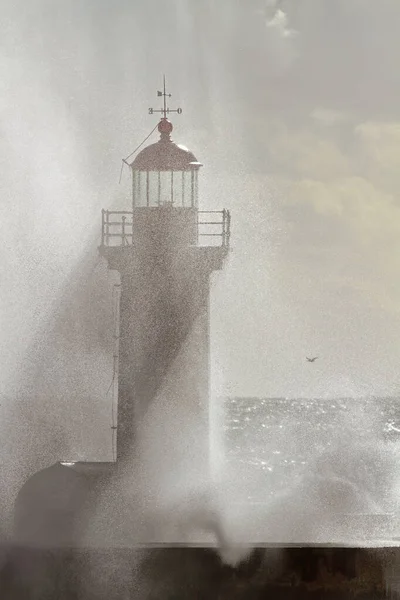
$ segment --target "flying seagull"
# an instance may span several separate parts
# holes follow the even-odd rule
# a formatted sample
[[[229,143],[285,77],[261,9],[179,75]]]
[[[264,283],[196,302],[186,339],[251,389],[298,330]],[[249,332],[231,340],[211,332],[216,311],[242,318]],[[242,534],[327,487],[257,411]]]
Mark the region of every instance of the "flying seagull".
[[[306,357],[306,360],[309,362],[315,362],[313,361],[317,360],[318,357],[314,357],[312,358]]]

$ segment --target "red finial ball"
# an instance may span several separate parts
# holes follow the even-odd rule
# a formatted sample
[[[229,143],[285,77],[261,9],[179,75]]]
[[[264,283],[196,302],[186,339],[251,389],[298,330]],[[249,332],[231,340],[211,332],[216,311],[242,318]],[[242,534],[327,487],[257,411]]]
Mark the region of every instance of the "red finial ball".
[[[158,131],[162,134],[169,134],[172,132],[173,128],[172,123],[168,120],[165,118],[163,118],[160,122],[158,126]]]

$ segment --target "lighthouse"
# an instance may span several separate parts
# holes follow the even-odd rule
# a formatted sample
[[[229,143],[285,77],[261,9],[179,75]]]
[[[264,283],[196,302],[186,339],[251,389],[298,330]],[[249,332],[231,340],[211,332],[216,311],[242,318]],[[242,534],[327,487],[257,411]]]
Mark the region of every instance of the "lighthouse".
[[[164,101],[161,109],[150,109],[150,114],[161,112],[158,128],[159,140],[143,149],[128,163],[132,179],[131,197],[127,201],[127,211],[102,210],[100,254],[107,262],[109,269],[119,273],[118,333],[116,346],[117,420],[111,424],[116,444],[115,460],[108,462],[71,461],[70,457],[32,475],[21,488],[15,503],[15,530],[17,538],[28,545],[73,546],[82,534],[82,509],[90,519],[91,509],[97,502],[101,491],[119,489],[117,504],[112,499],[112,513],[118,516],[125,491],[121,472],[141,455],[139,451],[145,434],[151,447],[157,448],[156,460],[163,463],[160,474],[190,473],[195,480],[209,476],[210,351],[209,344],[209,315],[210,281],[213,273],[222,269],[229,250],[230,216],[226,208],[205,212],[199,208],[199,175],[201,164],[187,148],[174,142],[172,137],[173,127],[168,117],[171,112],[181,113],[181,109],[171,110],[167,105],[168,95],[165,88],[157,94]]]
[[[206,212],[199,208],[199,177],[201,164],[193,153],[173,140],[173,126],[168,117],[173,112],[180,114],[182,109],[170,109],[167,104],[167,93],[164,78],[164,89],[157,94],[163,99],[162,109],[149,109],[149,114],[162,113],[158,128],[159,140],[146,147],[128,163],[132,179],[132,194],[129,212],[103,210],[100,253],[107,261],[109,268],[120,273],[118,384],[117,461],[121,465],[132,457],[141,428],[149,412],[160,424],[154,424],[154,436],[167,438],[166,451],[171,451],[171,461],[181,461],[182,445],[176,445],[177,438],[184,439],[197,456],[201,455],[204,469],[208,464],[210,391],[209,308],[211,274],[222,268],[229,249],[230,213],[225,209]]]

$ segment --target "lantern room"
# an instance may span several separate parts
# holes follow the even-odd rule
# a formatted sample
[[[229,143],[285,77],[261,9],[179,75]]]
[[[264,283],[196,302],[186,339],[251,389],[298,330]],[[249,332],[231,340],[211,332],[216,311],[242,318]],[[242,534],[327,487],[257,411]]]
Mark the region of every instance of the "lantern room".
[[[174,142],[171,137],[173,127],[168,117],[170,113],[182,114],[182,108],[170,109],[167,105],[166,98],[171,96],[166,90],[164,76],[164,90],[157,92],[157,96],[163,98],[163,108],[157,109],[149,108],[149,115],[160,113],[160,121],[140,145],[123,163],[129,166],[132,174],[132,198],[130,211],[102,211],[102,252],[107,247],[126,247],[133,246],[147,252],[161,254],[165,251],[173,251],[182,245],[193,246],[218,246],[228,250],[230,233],[230,216],[227,210],[199,211],[198,175],[201,164],[193,153],[184,146]],[[136,155],[136,152],[157,128],[160,135],[159,141],[144,148]],[[136,158],[128,160],[135,154]]]
[[[172,141],[171,134],[173,127],[171,122],[164,116],[158,124],[160,135],[160,140],[142,150],[131,164],[133,189],[132,190],[133,208],[148,207],[169,207],[198,209],[198,172],[201,164],[194,155],[187,148]]]

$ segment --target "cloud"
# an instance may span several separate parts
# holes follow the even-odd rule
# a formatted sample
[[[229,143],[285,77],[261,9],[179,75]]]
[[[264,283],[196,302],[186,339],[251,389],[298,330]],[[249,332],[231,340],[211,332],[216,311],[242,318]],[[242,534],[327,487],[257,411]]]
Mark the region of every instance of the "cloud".
[[[387,247],[391,242],[397,245],[400,232],[400,208],[395,204],[393,196],[375,187],[372,182],[362,177],[352,176],[328,182],[304,179],[294,184],[291,191],[295,201],[312,207],[315,212],[327,218],[339,217],[343,227],[351,228],[351,233],[356,236],[353,240],[369,246],[375,251]]]
[[[323,126],[327,126],[329,127],[334,126],[339,123],[346,119],[346,115],[340,111],[330,109],[322,108],[316,108],[311,114],[312,119],[317,123]]]
[[[338,127],[331,125],[327,131],[326,126],[322,121],[315,121],[313,113],[309,119],[296,126],[280,119],[269,121],[262,133],[268,141],[267,149],[268,153],[269,167],[276,176],[277,172],[289,180],[307,178],[326,180],[348,175],[352,168],[348,152],[339,145],[337,139]],[[349,124],[345,123],[346,129]],[[342,122],[338,120],[339,126]]]
[[[266,26],[267,28],[276,30],[283,38],[289,38],[294,36],[297,32],[294,30],[289,28],[288,19],[288,15],[281,9],[276,6],[278,2],[273,2],[274,6],[267,7],[265,13]]]
[[[254,46],[255,52],[263,62],[262,71],[271,75],[280,75],[292,66],[297,54],[297,50],[294,45],[294,39],[297,33],[290,25],[290,19],[287,10],[282,7],[280,0],[267,0],[262,7],[251,12],[261,24],[261,27],[255,27],[252,20],[252,30],[244,32],[244,38],[251,36],[256,40],[258,31],[261,34]]]
[[[280,270],[286,272],[293,290],[301,287],[300,280],[318,288],[315,295],[326,300],[327,289],[333,299],[347,296],[354,307],[358,301],[367,310],[384,311],[386,315],[400,315],[400,286],[397,282],[400,265],[400,203],[398,199],[400,180],[398,165],[400,158],[400,121],[378,119],[362,120],[355,115],[321,107],[310,111],[309,115],[292,122],[284,117],[272,120],[266,125],[263,134],[267,142],[269,168],[278,186],[285,191],[280,195],[279,204],[288,233],[282,251]],[[332,310],[339,310],[330,299]]]
[[[400,172],[398,168],[400,157],[400,122],[372,121],[367,121],[355,127],[354,134],[357,146],[358,158],[361,167],[368,176],[375,184],[397,196],[400,184]]]

